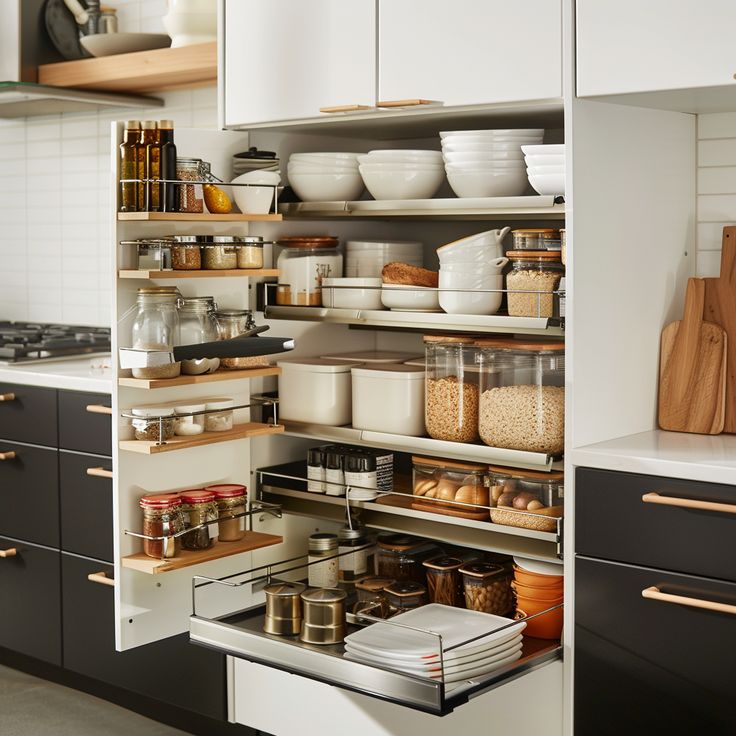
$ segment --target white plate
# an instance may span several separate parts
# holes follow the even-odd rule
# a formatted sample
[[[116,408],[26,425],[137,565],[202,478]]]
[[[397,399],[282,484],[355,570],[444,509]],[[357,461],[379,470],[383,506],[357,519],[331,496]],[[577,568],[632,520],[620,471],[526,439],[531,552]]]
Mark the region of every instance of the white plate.
[[[528,572],[543,575],[559,576],[563,575],[563,571],[562,562],[556,563],[541,561],[520,557],[513,557],[514,563],[520,568]]]
[[[143,33],[105,33],[82,36],[80,42],[83,47],[95,57],[100,57],[168,47],[171,45],[171,38],[165,34]]]

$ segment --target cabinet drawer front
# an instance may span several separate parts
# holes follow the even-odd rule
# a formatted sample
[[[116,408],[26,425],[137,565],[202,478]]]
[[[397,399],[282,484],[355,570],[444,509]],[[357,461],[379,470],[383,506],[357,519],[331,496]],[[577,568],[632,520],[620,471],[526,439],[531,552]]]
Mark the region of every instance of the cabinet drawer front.
[[[736,679],[736,663],[732,645],[736,638],[736,584],[614,563],[578,558],[576,562],[575,631],[575,734],[609,736],[633,733],[680,735],[736,733],[736,711],[733,706],[733,684]],[[726,613],[644,598],[641,592],[654,586],[668,594],[675,594],[707,603],[715,602],[734,607],[734,613]]]
[[[88,469],[99,469],[112,470],[111,460],[102,460],[97,456],[82,455],[61,451],[59,455],[59,497],[61,524],[61,548],[66,551],[111,562],[113,558],[112,479],[88,474]]]
[[[58,552],[0,537],[0,551],[12,556],[0,557],[0,646],[55,664],[61,665],[60,561]]]
[[[56,447],[57,443],[57,390],[53,389],[25,386],[7,383],[0,383],[0,396],[4,397],[0,404],[0,439],[4,439]]]
[[[87,407],[111,407],[111,396],[104,394],[60,391],[58,400],[59,408],[59,448],[105,455],[112,455],[112,415],[98,412],[89,411]]]
[[[0,534],[54,547],[59,545],[58,451],[0,441],[0,451],[7,459],[0,461]]]
[[[675,499],[684,499],[688,506],[701,505],[702,501],[726,505],[736,504],[736,487],[651,476],[581,468],[576,470],[576,552],[582,555],[644,565],[727,580],[736,581],[736,514],[724,510],[707,510],[650,502],[657,501],[671,502]],[[660,495],[647,497],[649,502],[642,501],[642,497],[653,492]]]

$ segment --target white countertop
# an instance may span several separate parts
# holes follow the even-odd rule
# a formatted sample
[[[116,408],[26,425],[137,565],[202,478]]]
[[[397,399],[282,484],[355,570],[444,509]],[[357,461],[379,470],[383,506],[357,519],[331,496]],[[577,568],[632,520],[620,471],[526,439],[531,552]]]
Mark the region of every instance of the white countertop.
[[[724,434],[710,436],[652,430],[574,449],[570,454],[573,465],[685,479],[736,485],[736,435]]]
[[[103,363],[109,365],[110,361],[98,355],[94,358],[85,357],[69,360],[11,365],[0,365],[0,381],[25,385],[101,393],[112,393],[112,371],[108,369],[92,368]]]

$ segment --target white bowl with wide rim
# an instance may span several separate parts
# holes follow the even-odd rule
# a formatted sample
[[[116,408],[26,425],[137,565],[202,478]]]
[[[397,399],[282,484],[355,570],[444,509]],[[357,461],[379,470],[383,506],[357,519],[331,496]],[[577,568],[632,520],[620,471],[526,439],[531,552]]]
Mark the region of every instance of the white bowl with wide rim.
[[[546,166],[550,165],[554,166],[559,165],[565,165],[565,158],[564,154],[559,155],[555,154],[549,155],[524,155],[524,159],[528,167],[537,166]]]
[[[440,269],[439,282],[439,304],[444,311],[449,314],[461,314],[486,315],[495,314],[500,307],[503,295],[503,282],[504,278],[502,274],[478,273],[472,270],[461,272],[451,272],[447,270]]]
[[[275,193],[275,188],[280,182],[280,172],[253,171],[239,176],[232,180],[233,183],[246,183],[251,186],[232,186],[232,193],[236,204],[243,214],[269,214]]]
[[[437,151],[420,149],[377,149],[368,152],[368,154],[362,154],[361,157],[368,156],[375,160],[384,160],[391,161],[398,160],[402,161],[433,162],[441,159],[441,152]]]
[[[356,199],[362,194],[364,187],[363,179],[359,173],[311,174],[289,172],[289,184],[302,201],[343,201]]]
[[[528,182],[526,173],[523,169],[519,171],[515,170],[507,171],[470,171],[466,172],[448,171],[447,177],[451,187],[457,196],[461,198],[484,197],[521,196],[527,188]]]
[[[529,182],[535,191],[541,195],[564,195],[565,191],[565,173],[546,175],[528,175]]]
[[[445,178],[445,172],[443,166],[419,170],[415,168],[408,170],[376,170],[369,167],[361,166],[360,173],[369,192],[377,200],[429,199],[435,195]]]
[[[295,152],[290,155],[290,160],[321,159],[333,161],[353,161],[357,160],[357,157],[364,154],[357,152]]]
[[[492,153],[498,150],[520,150],[526,141],[508,141],[498,142],[491,144],[480,141],[469,141],[467,142],[449,143],[443,146],[443,153],[472,152]]]
[[[381,291],[381,301],[386,308],[399,311],[424,311],[435,312],[440,310],[438,291],[434,288],[406,285],[384,284]]]
[[[485,170],[516,171],[525,169],[527,164],[522,160],[514,160],[510,161],[502,160],[497,161],[476,161],[449,163],[445,164],[445,169],[449,172],[481,171]]]

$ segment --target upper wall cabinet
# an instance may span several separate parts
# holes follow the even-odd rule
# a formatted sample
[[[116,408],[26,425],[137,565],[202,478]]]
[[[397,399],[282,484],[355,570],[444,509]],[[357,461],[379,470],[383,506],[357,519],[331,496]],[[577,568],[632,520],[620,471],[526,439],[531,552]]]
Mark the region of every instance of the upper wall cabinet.
[[[225,126],[232,126],[319,116],[319,108],[348,105],[375,105],[376,77],[375,0],[229,0],[225,5]]]
[[[736,47],[733,42],[733,30],[736,26],[736,3],[730,0],[651,0],[577,0],[577,96],[590,96],[733,85],[736,71]]]
[[[562,93],[562,57],[561,4],[558,0],[402,0],[379,0],[379,101],[422,99],[439,101],[447,105],[466,105],[560,97]]]

